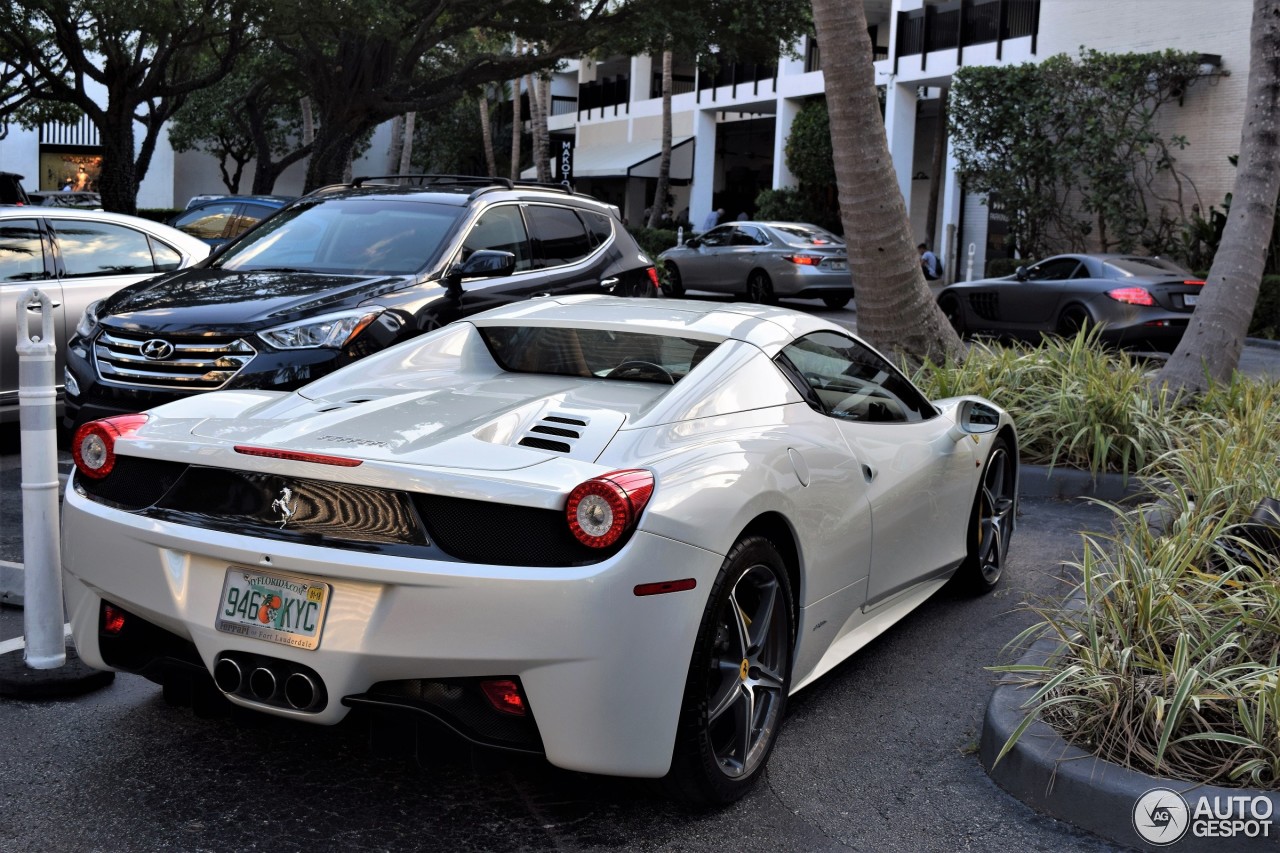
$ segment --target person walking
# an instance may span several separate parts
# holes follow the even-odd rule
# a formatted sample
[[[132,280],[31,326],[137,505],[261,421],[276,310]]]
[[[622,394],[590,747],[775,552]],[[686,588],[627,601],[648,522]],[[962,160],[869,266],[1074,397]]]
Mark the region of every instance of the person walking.
[[[725,212],[724,208],[719,208],[709,212],[703,223],[701,231],[708,231],[716,227],[719,223]]]

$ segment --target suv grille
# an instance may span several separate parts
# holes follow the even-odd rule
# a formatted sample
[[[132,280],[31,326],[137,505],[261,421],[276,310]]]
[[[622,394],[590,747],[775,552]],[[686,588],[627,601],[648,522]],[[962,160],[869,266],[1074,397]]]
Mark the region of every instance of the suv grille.
[[[210,390],[220,388],[233,378],[257,353],[247,342],[235,336],[185,335],[170,335],[162,336],[119,331],[104,331],[93,346],[98,376],[103,380],[153,387],[166,387],[197,390]],[[144,346],[154,341],[169,345],[170,352],[164,347],[152,347],[161,351],[159,357],[145,355]]]

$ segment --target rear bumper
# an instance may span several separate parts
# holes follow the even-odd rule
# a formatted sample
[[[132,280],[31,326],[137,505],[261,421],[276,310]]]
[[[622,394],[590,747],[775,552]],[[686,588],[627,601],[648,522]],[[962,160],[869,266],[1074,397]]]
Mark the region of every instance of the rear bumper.
[[[87,664],[106,669],[99,634],[102,601],[113,603],[188,644],[200,665],[211,671],[222,653],[264,656],[316,672],[330,701],[315,713],[273,706],[234,695],[230,701],[265,712],[323,724],[336,723],[349,711],[344,699],[385,693],[385,682],[516,677],[522,686],[548,760],[564,768],[605,774],[658,777],[668,770],[694,637],[723,556],[639,530],[616,556],[599,564],[565,568],[533,568],[416,560],[266,540],[173,524],[102,506],[68,488],[63,531],[64,586],[77,649]],[[218,631],[213,627],[226,571],[232,565],[259,567],[333,584],[319,647],[310,651]],[[678,577],[696,578],[695,590],[637,598],[634,586]]]

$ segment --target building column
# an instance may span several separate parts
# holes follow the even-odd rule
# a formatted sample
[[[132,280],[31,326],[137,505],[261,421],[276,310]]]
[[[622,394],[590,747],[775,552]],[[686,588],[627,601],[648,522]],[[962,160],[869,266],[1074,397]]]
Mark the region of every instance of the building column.
[[[948,283],[964,279],[969,247],[960,243],[961,236],[959,232],[963,196],[963,192],[958,173],[958,164],[954,154],[954,146],[952,140],[948,139],[944,170],[942,209],[940,215],[942,248],[944,252],[944,280]]]
[[[716,111],[697,109],[694,113],[694,157],[690,199],[690,219],[695,229],[699,227],[713,208],[716,174]]]
[[[892,80],[886,87],[885,127],[889,149],[907,210],[911,211],[911,189],[914,154],[917,96],[914,86],[902,84]]]
[[[780,97],[777,99],[776,112],[772,184],[773,190],[796,186],[799,183],[786,165],[785,146],[795,119],[803,102],[795,99]]]

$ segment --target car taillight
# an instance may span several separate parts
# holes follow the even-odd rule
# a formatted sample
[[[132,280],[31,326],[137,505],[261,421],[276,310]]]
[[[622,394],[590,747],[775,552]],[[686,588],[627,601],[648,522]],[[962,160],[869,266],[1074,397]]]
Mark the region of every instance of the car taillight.
[[[567,520],[572,533],[582,544],[596,548],[604,548],[613,544],[633,526],[652,495],[654,484],[653,474],[639,468],[612,472],[581,483],[570,492],[566,506]]]
[[[502,713],[518,716],[523,716],[527,714],[527,706],[517,684],[513,680],[505,679],[484,680],[479,684],[485,696],[495,710]]]
[[[72,443],[72,453],[77,470],[84,476],[95,479],[105,478],[113,469],[116,458],[113,446],[118,438],[131,435],[147,422],[148,416],[144,414],[129,414],[90,422],[83,425],[76,431]]]
[[[658,273],[655,266],[649,266],[645,270],[654,288],[656,289],[660,287],[660,282]]]
[[[798,265],[805,265],[816,266],[820,264],[824,258],[817,256],[802,254],[794,254],[792,255],[783,255],[782,259]]]
[[[1106,295],[1113,299],[1124,303],[1145,306],[1152,306],[1156,304],[1150,292],[1141,287],[1128,287],[1109,290]]]
[[[1200,286],[1204,286],[1206,282],[1203,280],[1184,280],[1183,283],[1185,285]]]

